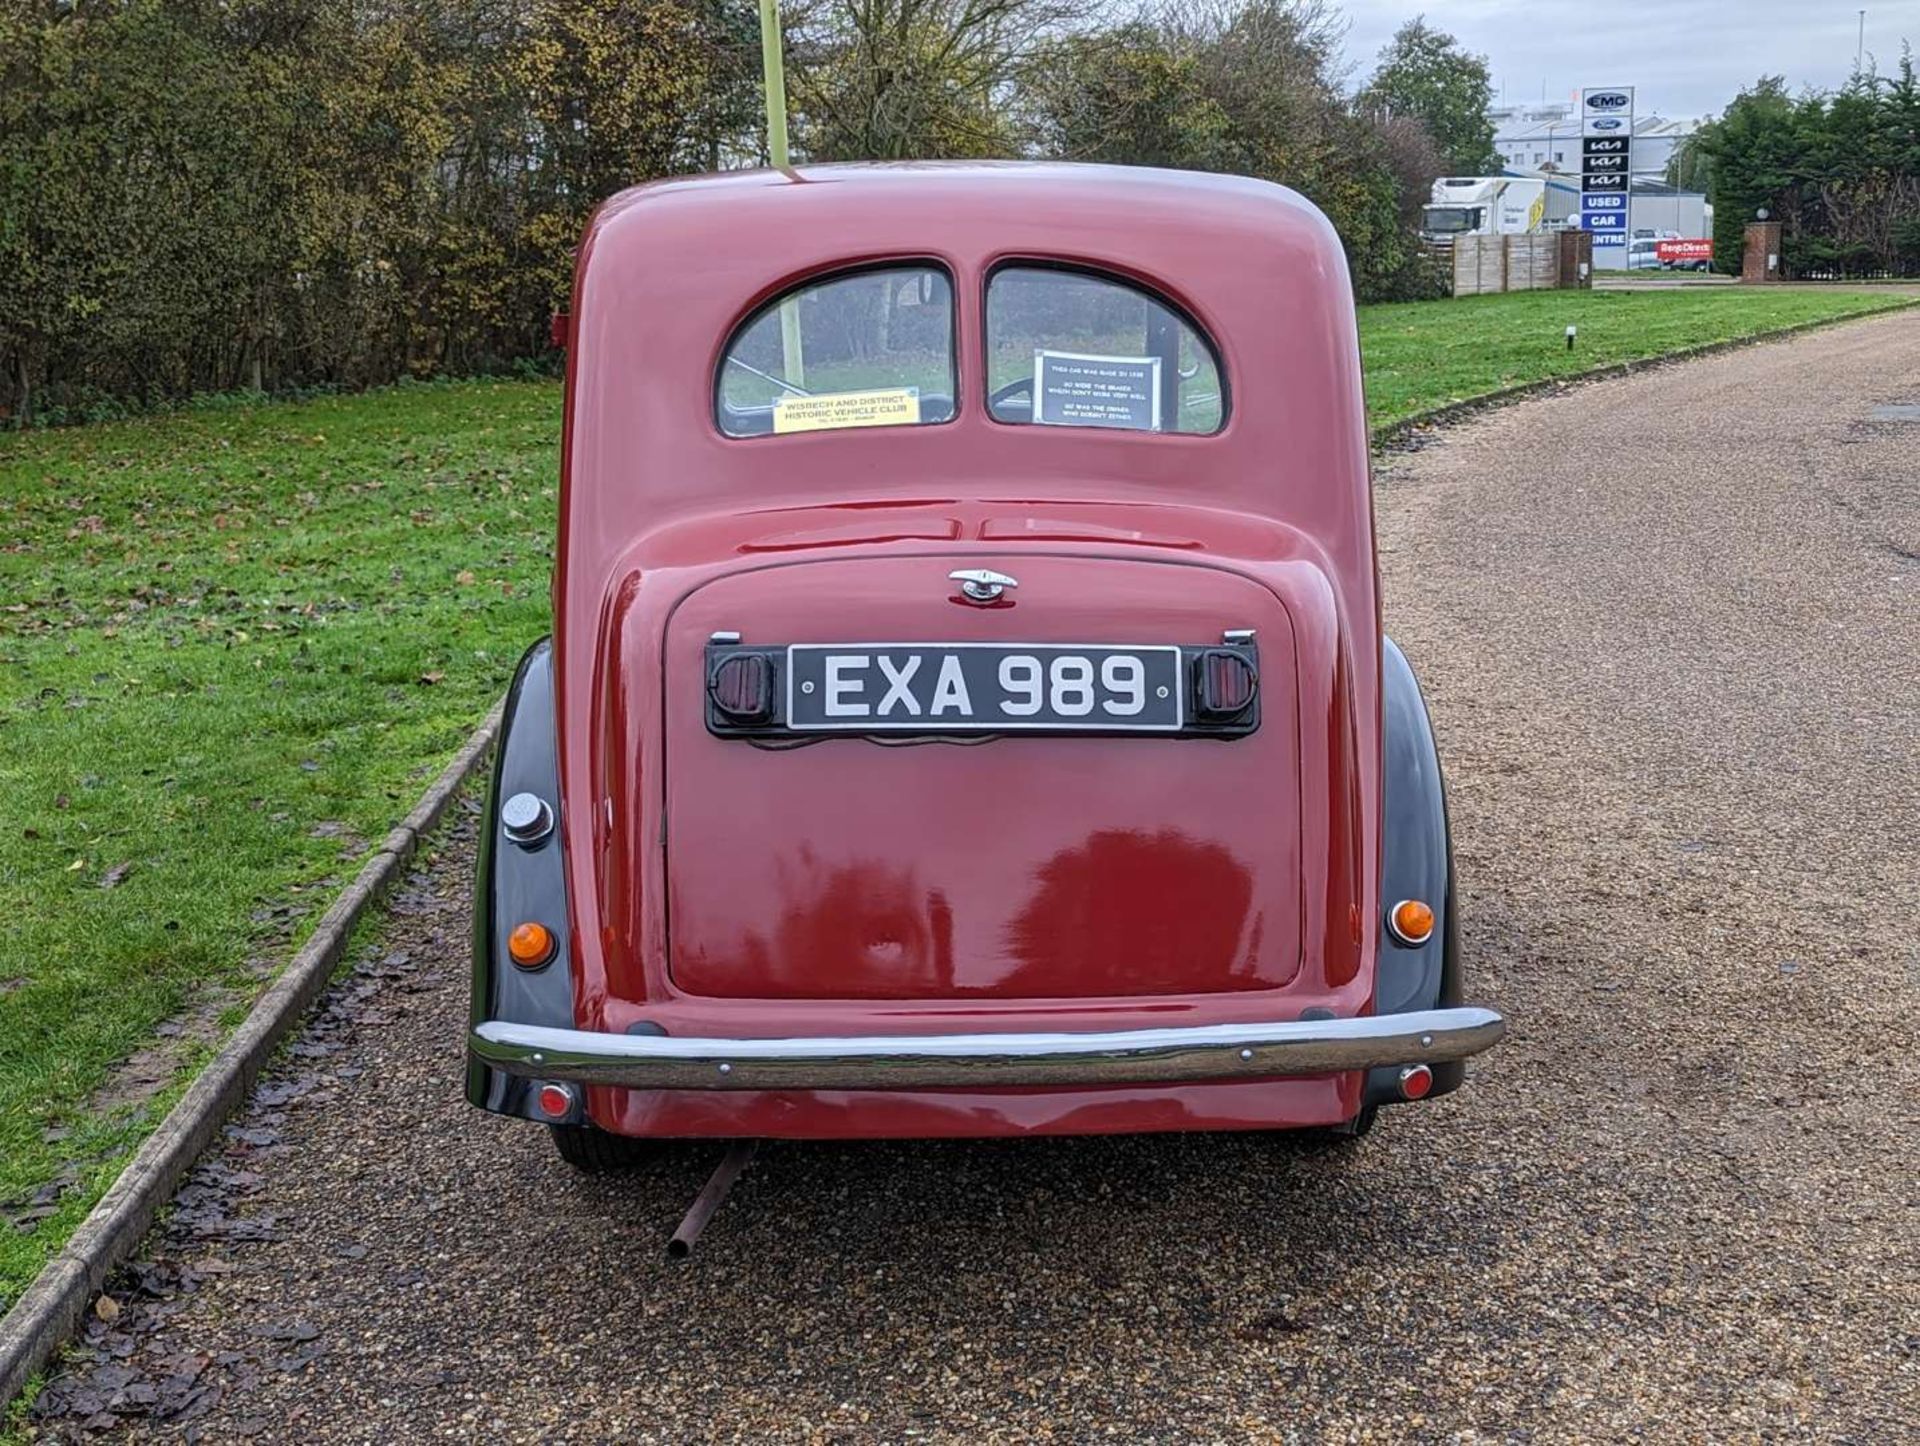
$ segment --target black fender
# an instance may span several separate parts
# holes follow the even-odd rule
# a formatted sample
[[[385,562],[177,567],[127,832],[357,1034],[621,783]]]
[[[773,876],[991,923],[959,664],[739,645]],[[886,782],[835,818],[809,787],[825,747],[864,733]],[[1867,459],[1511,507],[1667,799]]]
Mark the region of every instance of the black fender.
[[[1375,1012],[1387,1014],[1456,1006],[1463,1001],[1453,856],[1442,772],[1428,712],[1415,675],[1399,647],[1389,637],[1382,640],[1382,869]],[[1434,907],[1441,924],[1424,944],[1411,947],[1395,938],[1385,923],[1391,908],[1402,899],[1419,899]],[[1369,1071],[1364,1100],[1367,1105],[1401,1100],[1397,1066]],[[1431,1098],[1457,1089],[1465,1077],[1464,1061],[1434,1065]]]
[[[570,967],[570,913],[567,902],[558,772],[551,639],[541,639],[528,650],[517,667],[506,696],[477,851],[473,918],[471,1023],[502,1020],[564,1028],[575,1028]],[[466,1092],[470,1103],[495,1112],[552,1122],[533,1108],[531,1084],[468,1059]],[[535,794],[552,809],[553,825],[541,839],[527,846],[506,839],[499,820],[502,801],[522,792]],[[531,971],[514,966],[507,952],[507,936],[518,922],[531,920],[545,925],[555,937],[554,956],[544,965]]]

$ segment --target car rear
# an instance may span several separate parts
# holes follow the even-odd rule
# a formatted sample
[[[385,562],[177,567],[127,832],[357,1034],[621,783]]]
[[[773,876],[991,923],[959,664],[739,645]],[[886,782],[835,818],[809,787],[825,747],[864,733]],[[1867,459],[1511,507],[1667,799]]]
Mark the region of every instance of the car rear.
[[[1301,967],[1300,753],[1292,630],[1282,602],[1264,585],[1225,569],[1163,560],[1023,552],[825,560],[733,572],[699,588],[672,612],[665,649],[665,836],[669,976],[679,992],[723,998],[890,1000],[1043,1000],[1283,989]],[[762,724],[730,725],[712,697],[715,670],[730,655],[762,665],[774,689]],[[948,575],[958,563],[1018,580],[998,605],[972,605]],[[1208,718],[1207,650],[1224,654],[1236,692]]]
[[[1354,1122],[1381,1090],[1407,1097],[1500,1036],[1499,1016],[1458,1006],[1444,819],[1430,737],[1413,750],[1422,837],[1406,889],[1428,903],[1429,935],[1388,942],[1383,868],[1382,644],[1352,299],[1339,239],[1307,202],[1259,182],[1124,169],[1008,166],[841,169],[668,183],[619,198],[595,219],[575,283],[552,649],[531,655],[509,705],[482,877],[469,1095],[491,1110],[626,1135],[875,1136],[1277,1127]],[[545,928],[528,963],[512,953],[521,921]],[[509,833],[521,818],[553,820],[536,838]]]

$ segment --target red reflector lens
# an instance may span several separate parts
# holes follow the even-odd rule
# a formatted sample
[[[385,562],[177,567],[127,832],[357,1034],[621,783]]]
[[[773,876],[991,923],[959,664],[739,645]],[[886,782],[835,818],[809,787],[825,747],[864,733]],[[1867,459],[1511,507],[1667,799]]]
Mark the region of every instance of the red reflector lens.
[[[725,658],[714,670],[709,687],[716,707],[729,718],[744,721],[758,721],[769,717],[771,708],[771,669],[768,659],[761,655],[749,654]]]
[[[1210,649],[1202,657],[1200,685],[1200,706],[1203,713],[1220,717],[1229,717],[1244,711],[1252,701],[1256,687],[1254,670],[1250,661],[1236,649]]]
[[[1433,1085],[1431,1069],[1423,1064],[1404,1068],[1400,1074],[1400,1089],[1404,1098],[1410,1100],[1418,1100],[1427,1096]]]
[[[571,1111],[574,1103],[572,1092],[566,1086],[552,1083],[542,1086],[538,1092],[537,1103],[542,1114],[553,1119],[565,1118]]]

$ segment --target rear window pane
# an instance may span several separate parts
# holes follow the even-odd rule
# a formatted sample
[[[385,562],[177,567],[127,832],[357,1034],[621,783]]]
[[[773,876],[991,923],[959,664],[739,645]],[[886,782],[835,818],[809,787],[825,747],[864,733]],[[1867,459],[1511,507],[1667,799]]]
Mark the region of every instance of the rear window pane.
[[[1173,309],[1143,290],[1117,280],[1058,268],[1006,266],[991,277],[987,294],[989,408],[997,421],[1195,433],[1217,432],[1224,421],[1224,398],[1218,362],[1210,342]]]
[[[902,266],[853,273],[795,290],[760,311],[733,336],[724,355],[716,385],[717,415],[722,430],[732,436],[876,426],[931,424],[950,420],[954,412],[953,296],[946,273],[930,266]]]

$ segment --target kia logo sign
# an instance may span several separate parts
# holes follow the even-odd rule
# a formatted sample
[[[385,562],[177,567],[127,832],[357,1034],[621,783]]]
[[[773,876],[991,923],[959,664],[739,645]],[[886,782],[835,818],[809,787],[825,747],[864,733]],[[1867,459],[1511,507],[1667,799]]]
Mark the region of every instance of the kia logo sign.
[[[1595,130],[1608,132],[1620,129],[1624,123],[1619,117],[1606,117],[1594,120],[1593,125]],[[1598,98],[1592,98],[1588,103],[1595,104]]]
[[[1589,109],[1602,112],[1620,111],[1629,107],[1631,98],[1626,91],[1602,91],[1587,95],[1586,103]]]

